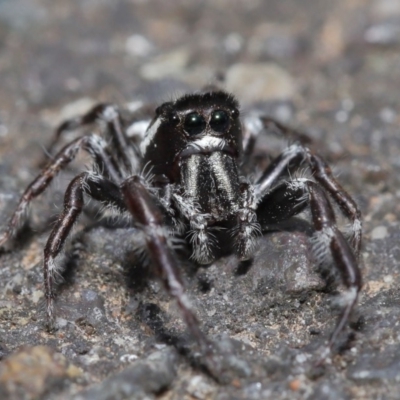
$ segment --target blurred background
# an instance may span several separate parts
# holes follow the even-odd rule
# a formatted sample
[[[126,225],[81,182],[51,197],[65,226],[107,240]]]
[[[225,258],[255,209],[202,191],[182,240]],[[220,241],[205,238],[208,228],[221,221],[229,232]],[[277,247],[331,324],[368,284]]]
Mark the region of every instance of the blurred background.
[[[326,370],[309,376],[303,362],[311,351],[306,345],[326,339],[334,323],[324,297],[312,291],[319,286],[306,274],[299,292],[315,301],[298,306],[295,300],[283,300],[275,291],[285,292],[293,282],[280,263],[281,283],[270,285],[267,298],[261,292],[254,302],[267,301],[262,307],[241,305],[239,317],[229,314],[228,309],[250,294],[260,276],[251,269],[249,278],[242,277],[244,292],[226,285],[219,290],[239,299],[219,304],[226,312],[214,318],[198,305],[200,317],[208,334],[224,332],[257,350],[262,360],[254,360],[248,349],[238,357],[248,363],[248,370],[230,385],[222,387],[195,368],[182,374],[182,362],[172,365],[181,373],[172,377],[160,398],[209,399],[307,398],[312,399],[395,399],[398,394],[396,387],[400,369],[398,273],[400,253],[399,205],[400,189],[400,0],[201,0],[197,1],[183,0],[0,0],[0,224],[10,214],[21,191],[38,172],[36,167],[56,125],[64,119],[81,113],[102,100],[120,104],[141,100],[157,105],[182,93],[216,83],[237,95],[245,115],[255,109],[301,129],[314,140],[318,149],[331,162],[345,187],[355,198],[363,211],[365,236],[362,258],[364,294],[352,327],[359,331],[352,351],[336,358]],[[123,368],[114,357],[130,347],[125,341],[107,348],[101,335],[122,335],[115,327],[116,309],[132,302],[126,293],[116,294],[125,281],[104,278],[107,284],[89,267],[103,263],[84,254],[86,265],[79,276],[74,301],[86,303],[78,294],[94,279],[101,279],[95,285],[102,300],[109,291],[122,298],[114,303],[106,303],[105,314],[113,315],[107,328],[96,326],[95,332],[85,332],[79,340],[74,334],[52,337],[43,333],[32,297],[41,286],[41,252],[46,239],[46,235],[12,253],[1,255],[3,290],[1,341],[4,355],[11,355],[23,344],[45,344],[82,369],[78,381],[63,386],[58,382],[47,398],[69,398],[90,384],[94,384]],[[135,354],[145,358],[155,348],[146,342],[154,336],[130,315],[137,325],[128,322],[123,331],[137,336]],[[46,202],[37,201],[31,224],[41,226],[49,204],[63,201],[61,189]],[[105,232],[86,237],[89,248],[101,253]],[[11,399],[13,394],[2,374],[0,387]],[[41,388],[19,393],[29,397],[29,391],[43,397],[47,389]],[[216,281],[219,274],[211,269],[200,272]],[[142,388],[149,398],[157,398],[156,392]],[[108,349],[106,353],[97,352],[96,343]],[[192,282],[193,298],[201,296]],[[274,312],[259,311],[277,305]],[[63,294],[65,298],[72,290],[70,286]],[[67,373],[61,380],[71,381]]]
[[[388,145],[386,136],[369,123],[398,123],[397,113],[399,97],[396,87],[399,81],[400,7],[398,0],[296,1],[188,1],[120,0],[114,1],[0,0],[0,88],[1,156],[6,157],[9,143],[16,139],[17,132],[23,132],[23,140],[17,147],[23,151],[26,141],[45,143],[54,127],[60,120],[80,112],[98,101],[113,101],[120,103],[145,98],[156,104],[175,96],[182,91],[195,90],[211,83],[221,82],[222,86],[236,94],[244,108],[257,102],[282,100],[286,103],[274,113],[283,120],[309,130],[334,131],[326,146],[340,154],[344,148],[355,155],[366,156],[372,143],[376,150],[386,152],[386,169],[397,163],[395,146]],[[349,124],[354,131],[348,141]],[[322,137],[327,134],[319,131],[315,136]],[[39,146],[33,144],[30,149],[35,152]]]

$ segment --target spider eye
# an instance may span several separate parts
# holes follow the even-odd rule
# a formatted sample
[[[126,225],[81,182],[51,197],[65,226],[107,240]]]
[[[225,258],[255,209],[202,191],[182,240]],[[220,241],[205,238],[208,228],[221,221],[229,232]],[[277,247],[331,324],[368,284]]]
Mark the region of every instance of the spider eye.
[[[184,131],[190,135],[195,135],[199,134],[204,131],[206,127],[206,123],[205,119],[201,115],[196,112],[193,112],[188,114],[187,113],[184,124]]]
[[[210,127],[211,127],[213,131],[222,133],[226,131],[229,125],[229,117],[227,113],[225,111],[221,110],[217,110],[212,113],[210,121]]]
[[[179,122],[179,117],[176,112],[171,112],[169,116],[168,117],[169,122],[173,125],[177,125]]]

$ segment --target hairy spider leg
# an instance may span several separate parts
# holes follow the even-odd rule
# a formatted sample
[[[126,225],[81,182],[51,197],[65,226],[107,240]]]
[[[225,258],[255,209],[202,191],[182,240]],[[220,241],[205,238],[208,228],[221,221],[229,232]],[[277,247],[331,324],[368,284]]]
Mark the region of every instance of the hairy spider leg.
[[[336,224],[334,212],[329,200],[323,190],[315,182],[307,181],[305,185],[310,197],[310,205],[313,223],[317,233],[316,238],[317,244],[322,241],[321,246],[329,245],[330,253],[335,264],[340,272],[342,280],[347,289],[346,298],[346,304],[342,314],[331,336],[329,343],[330,348],[335,342],[337,337],[344,327],[355,304],[362,285],[361,273],[357,263],[357,259],[351,247],[337,227]]]
[[[132,144],[126,134],[125,130],[122,125],[122,120],[119,109],[114,105],[108,105],[102,109],[99,119],[97,120],[106,122],[107,126],[105,130],[107,137],[109,137],[111,141],[111,149],[116,151],[115,153],[125,170],[125,177],[138,173],[140,167],[138,150]]]
[[[178,209],[190,223],[190,230],[188,236],[193,248],[192,258],[197,262],[201,264],[209,264],[214,260],[215,256],[212,250],[218,245],[216,239],[209,225],[215,223],[214,218],[209,214],[201,213],[198,206],[189,197],[183,197],[177,193],[174,193],[172,198]],[[256,205],[254,198],[253,190],[250,184],[243,182],[239,186],[240,196],[240,206],[231,217],[236,218],[236,224],[231,230],[231,234],[234,239],[233,252],[237,255],[240,260],[248,260],[252,256],[257,243],[256,238],[261,235],[261,228],[257,221],[256,212]]]
[[[96,123],[108,125],[104,130],[107,140],[110,140],[111,150],[113,150],[118,158],[122,163],[126,171],[125,176],[129,175],[133,173],[137,173],[139,168],[139,155],[137,150],[130,141],[126,134],[125,130],[122,125],[122,119],[118,107],[111,104],[103,103],[95,106],[85,114],[81,116],[64,121],[55,131],[54,137],[47,150],[51,154],[64,133],[72,131]]]
[[[213,255],[207,253],[217,239],[209,230],[217,228],[219,222],[230,227],[236,223],[236,227],[231,230],[234,240],[233,249],[241,259],[251,254],[253,236],[260,230],[259,222],[282,221],[306,208],[310,208],[315,232],[314,249],[317,256],[331,258],[347,289],[347,302],[329,342],[331,346],[347,322],[361,286],[361,278],[357,263],[361,240],[361,215],[355,203],[334,178],[329,168],[321,158],[311,153],[303,144],[309,142],[307,137],[268,117],[259,117],[251,128],[246,120],[242,152],[237,140],[233,142],[231,151],[244,159],[241,172],[248,168],[256,137],[262,132],[276,132],[285,137],[297,139],[299,143],[292,145],[267,168],[259,180],[253,185],[240,178],[237,172],[222,175],[216,170],[221,149],[208,149],[207,157],[212,163],[208,165],[218,181],[227,178],[234,189],[229,191],[232,196],[226,199],[219,197],[221,205],[230,207],[228,212],[202,213],[198,203],[202,196],[195,196],[192,200],[187,194],[191,187],[190,182],[178,184],[174,182],[162,189],[158,187],[158,183],[151,182],[151,171],[140,176],[140,153],[127,137],[122,114],[115,105],[100,104],[81,117],[69,120],[60,125],[55,134],[51,149],[56,145],[64,132],[98,122],[104,139],[94,135],[80,137],[63,148],[24,193],[0,241],[0,246],[16,231],[30,202],[44,190],[55,176],[73,160],[80,149],[88,151],[94,160],[93,171],[80,174],[71,182],[65,195],[64,210],[50,236],[45,248],[45,281],[49,312],[53,318],[53,286],[57,271],[54,260],[61,250],[74,223],[82,211],[85,193],[108,206],[131,215],[135,220],[145,240],[149,256],[159,277],[169,293],[173,296],[192,335],[206,354],[211,354],[211,346],[202,332],[198,321],[184,292],[175,255],[171,246],[173,239],[164,223],[163,215],[172,220],[175,233],[178,229],[178,217],[184,217],[190,224],[195,259],[199,262],[210,262]],[[192,101],[195,107],[215,109],[217,105],[209,103],[211,99],[229,103],[234,110],[231,115],[235,120],[235,134],[240,135],[237,104],[230,95],[222,93],[208,93],[199,98],[195,95],[182,97],[178,102],[166,103],[159,109],[166,120],[158,118],[142,143],[142,148],[146,150],[158,131],[166,123],[165,133],[172,134],[171,141],[165,139],[165,135],[159,135],[153,145],[160,149],[148,159],[160,161],[168,146],[179,145],[173,141],[186,132],[179,124],[171,127],[168,111],[189,111]],[[353,235],[348,243],[337,227],[331,203],[331,198],[337,203],[344,215],[352,221]],[[318,183],[305,178],[287,179],[291,171],[299,168],[306,163]],[[178,163],[169,164],[166,157],[166,163],[159,162],[161,176],[165,171],[172,173],[171,167],[183,167]],[[205,177],[195,170],[196,179]],[[236,160],[231,166],[236,170]],[[186,225],[182,218],[181,226]]]
[[[352,222],[352,229],[350,241],[355,253],[357,261],[359,257],[361,245],[362,231],[361,212],[355,202],[334,177],[331,170],[325,161],[320,157],[314,154],[307,148],[303,146],[299,143],[295,143],[289,147],[268,166],[256,183],[258,186],[256,193],[256,197],[261,198],[270,190],[276,182],[292,170],[297,168],[305,161],[306,165],[310,167],[312,175],[330,195],[337,204],[343,213]]]
[[[273,187],[281,175],[285,175],[290,163],[294,161],[297,165],[305,156],[315,162],[313,157],[307,149],[299,145],[293,145],[288,151],[279,156],[267,169],[259,182],[259,193],[264,193],[259,198],[259,205],[257,213],[259,221],[263,227],[271,223],[279,223],[302,211],[307,206],[311,208],[312,222],[315,230],[314,251],[321,261],[325,261],[326,256],[329,255],[340,274],[342,281],[347,288],[346,299],[346,304],[329,341],[329,348],[333,345],[339,334],[343,329],[356,302],[362,283],[356,252],[346,240],[336,225],[336,220],[333,209],[324,190],[329,184],[331,189],[337,183],[330,172],[324,175],[316,168],[310,165],[315,177],[318,173],[320,179],[327,179],[326,183],[320,187],[313,181],[303,178],[278,183]],[[344,199],[343,204],[349,197],[343,188],[343,192],[338,194],[339,199]],[[339,204],[342,208],[347,205]],[[355,218],[360,218],[358,213]],[[350,204],[354,204],[352,199]]]
[[[327,258],[333,262],[340,274],[342,281],[347,289],[345,307],[332,335],[329,342],[329,347],[333,344],[344,327],[355,304],[362,284],[361,275],[354,252],[336,225],[336,221],[333,209],[326,194],[316,182],[304,179],[287,182],[282,182],[265,195],[259,205],[258,214],[258,220],[263,227],[269,224],[277,224],[299,213],[309,206],[311,210],[312,222],[315,230],[314,239],[314,251],[320,262],[324,262]]]
[[[200,328],[199,322],[185,293],[176,259],[170,248],[168,241],[168,232],[164,226],[163,216],[159,208],[155,205],[151,195],[145,186],[142,182],[142,178],[138,176],[133,176],[124,181],[121,185],[121,190],[128,209],[136,220],[140,225],[145,234],[145,239],[149,256],[156,273],[163,284],[167,291],[176,301],[186,324],[202,350],[204,354],[210,354],[210,343]]]
[[[103,109],[109,105],[101,103],[96,105],[85,114],[63,121],[56,129],[54,133],[53,138],[46,150],[51,155],[57,145],[64,133],[72,131],[85,126],[91,124],[98,119],[101,114]],[[47,156],[42,162],[43,166],[48,163]]]
[[[234,238],[234,244],[233,248],[234,252],[241,261],[247,260],[252,257],[257,244],[257,237],[261,235],[261,227],[257,219],[256,211],[257,205],[255,199],[253,186],[246,182],[242,182],[240,186],[241,197],[240,206],[236,213],[236,217],[237,221],[236,225],[232,230],[232,235]]]
[[[190,229],[188,233],[189,240],[193,248],[192,258],[197,262],[201,264],[207,264],[213,261],[214,257],[212,249],[216,244],[215,236],[210,232],[209,225],[210,221],[213,221],[212,215],[208,214],[202,213],[198,205],[190,197],[184,197],[177,193],[173,193],[172,200],[180,212],[190,223]]]
[[[312,139],[304,133],[283,124],[277,120],[271,117],[267,116],[261,116],[260,119],[264,128],[275,133],[293,141],[293,140],[299,142],[304,145],[310,144],[312,143]]]
[[[290,218],[300,213],[308,206],[308,202],[306,198],[307,194],[305,194],[303,188],[288,181],[281,181],[268,192],[264,196],[259,202],[257,210],[257,218],[262,230],[267,230],[276,225],[286,221]]]
[[[54,306],[55,293],[54,286],[55,280],[59,272],[55,260],[61,251],[68,236],[74,224],[81,213],[84,205],[84,193],[107,206],[116,209],[120,212],[126,211],[126,207],[120,192],[118,185],[107,179],[93,174],[89,172],[84,172],[75,177],[70,183],[65,193],[63,211],[59,216],[57,221],[48,239],[44,249],[44,281],[46,305],[46,309],[48,324],[51,330],[54,326],[55,317]]]
[[[352,221],[352,234],[350,238],[350,242],[354,250],[357,259],[358,261],[361,248],[362,232],[362,221],[361,212],[354,200],[351,197],[333,176],[332,172],[330,168],[323,158],[315,154],[312,154],[308,151],[307,155],[313,176],[332,197],[336,202],[346,217]]]
[[[88,135],[76,139],[64,147],[54,158],[48,165],[26,189],[21,197],[17,207],[10,219],[3,234],[0,237],[0,247],[13,237],[25,218],[28,207],[31,201],[43,192],[50,184],[56,175],[70,163],[74,160],[79,150],[82,149],[88,152],[93,158],[96,164],[105,176],[116,182],[122,181],[122,173],[119,171],[117,162],[107,153],[106,149],[107,143],[100,137],[96,135]]]
[[[250,115],[244,119],[243,130],[243,138],[242,142],[243,150],[242,165],[244,169],[252,162],[252,157],[257,139],[261,133],[272,133],[290,141],[291,142],[298,142],[304,145],[308,145],[312,143],[312,139],[304,133],[285,125],[273,118],[268,116]]]

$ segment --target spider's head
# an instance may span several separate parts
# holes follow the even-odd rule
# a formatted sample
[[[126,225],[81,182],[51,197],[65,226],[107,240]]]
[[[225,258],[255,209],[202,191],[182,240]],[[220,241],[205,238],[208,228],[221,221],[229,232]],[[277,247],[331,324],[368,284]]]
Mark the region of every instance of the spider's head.
[[[241,150],[241,126],[239,115],[238,103],[232,95],[222,91],[215,91],[205,93],[186,95],[173,102],[164,103],[156,109],[156,115],[149,127],[140,146],[144,161],[153,167],[152,171],[156,175],[165,175],[173,182],[177,176],[180,164],[184,159],[194,154],[210,154],[217,151],[227,153],[235,158],[239,157]]]

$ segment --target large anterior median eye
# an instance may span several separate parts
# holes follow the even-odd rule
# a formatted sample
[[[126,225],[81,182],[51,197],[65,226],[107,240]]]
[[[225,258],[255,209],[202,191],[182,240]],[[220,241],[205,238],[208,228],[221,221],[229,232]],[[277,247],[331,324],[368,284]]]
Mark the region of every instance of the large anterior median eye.
[[[210,126],[213,131],[222,133],[226,131],[229,125],[229,117],[227,113],[225,111],[221,110],[217,110],[212,113],[210,121]]]
[[[187,114],[185,118],[184,127],[185,132],[189,134],[190,135],[195,135],[199,134],[204,131],[206,127],[206,123],[205,119],[201,115],[196,112],[192,112],[192,113]]]

